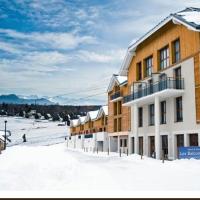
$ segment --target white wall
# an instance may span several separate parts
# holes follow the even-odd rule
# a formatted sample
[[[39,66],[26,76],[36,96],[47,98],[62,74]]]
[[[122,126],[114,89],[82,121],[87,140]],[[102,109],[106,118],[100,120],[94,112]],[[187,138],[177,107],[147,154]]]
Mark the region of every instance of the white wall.
[[[169,153],[169,157],[174,158],[174,146],[173,142],[175,142],[174,135],[178,134],[195,133],[200,133],[200,125],[196,125],[196,114],[195,95],[195,91],[194,68],[194,61],[192,57],[180,64],[168,69],[163,72],[169,77],[174,77],[174,68],[181,66],[181,72],[183,79],[184,77],[185,88],[184,92],[182,96],[183,104],[183,122],[175,122],[175,97],[171,97],[163,100],[166,100],[166,117],[167,125],[160,125],[160,135],[168,135]],[[148,126],[148,118],[149,120],[148,106],[149,104],[143,106],[143,127],[138,128],[138,136],[144,136],[143,140],[144,142],[144,151],[145,155],[148,155],[148,136],[155,136],[155,126]],[[133,105],[131,108],[131,128],[132,136],[134,136],[133,129]]]

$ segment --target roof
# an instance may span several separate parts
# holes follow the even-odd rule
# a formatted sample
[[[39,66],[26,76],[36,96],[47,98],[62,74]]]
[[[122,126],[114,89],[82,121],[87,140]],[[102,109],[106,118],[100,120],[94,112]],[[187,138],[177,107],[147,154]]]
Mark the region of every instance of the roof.
[[[108,106],[102,106],[99,111],[97,117],[97,119],[101,118],[103,114],[107,116],[108,114]]]
[[[70,122],[70,126],[72,127],[76,127],[78,124],[79,120],[77,119],[72,120]]]
[[[110,92],[113,88],[115,84],[119,85],[119,86],[123,85],[127,83],[127,76],[120,76],[122,75],[113,74],[112,78],[111,79],[108,87],[107,92]]]
[[[82,124],[85,122],[86,116],[81,116],[83,117],[79,117],[79,123]]]
[[[137,40],[132,42],[129,46],[125,57],[120,70],[119,74],[123,76],[126,76],[128,71],[128,68],[132,59],[135,54],[136,49],[138,46],[140,44],[148,38],[154,33],[170,21],[171,21],[175,24],[181,24],[185,26],[189,29],[195,31],[200,32],[200,8],[196,8],[190,7],[176,13],[171,14],[154,27],[148,32],[147,33]]]
[[[86,122],[90,120],[95,120],[97,117],[99,110],[94,110],[96,111],[89,111],[87,114],[85,121]]]

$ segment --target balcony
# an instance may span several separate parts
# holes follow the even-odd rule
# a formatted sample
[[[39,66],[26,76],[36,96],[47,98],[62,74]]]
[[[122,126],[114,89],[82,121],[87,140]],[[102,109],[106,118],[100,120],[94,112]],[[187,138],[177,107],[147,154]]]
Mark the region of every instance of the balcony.
[[[110,101],[113,102],[120,100],[123,98],[122,92],[118,91],[119,92],[116,92],[112,95],[110,97]]]
[[[169,77],[161,81],[159,81],[151,85],[147,85],[141,89],[123,98],[123,105],[128,106],[135,103],[147,103],[151,102],[156,95],[160,96],[161,98],[165,98],[170,97],[177,96],[184,92],[184,80],[183,78],[179,79],[174,79]]]

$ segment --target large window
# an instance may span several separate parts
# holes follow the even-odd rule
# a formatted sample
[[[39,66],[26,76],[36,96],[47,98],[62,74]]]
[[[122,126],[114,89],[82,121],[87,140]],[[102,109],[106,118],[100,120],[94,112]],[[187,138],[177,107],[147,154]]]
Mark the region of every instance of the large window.
[[[180,40],[178,39],[174,41],[172,45],[173,45],[173,63],[176,63],[180,61]]]
[[[145,77],[147,77],[151,75],[153,66],[153,57],[151,56],[149,57],[145,60]]]
[[[183,117],[182,104],[182,97],[177,97],[176,100],[176,122],[182,122],[183,121]]]
[[[161,115],[161,120],[160,118],[161,122],[160,120],[161,124],[166,124],[166,101],[162,101],[160,105]]]
[[[152,105],[149,105],[149,124],[150,126],[154,125],[154,104],[150,104]]]
[[[117,115],[117,102],[114,102],[114,115]]]
[[[143,109],[144,108],[140,107],[138,109],[138,126],[141,127],[143,126]]]
[[[118,114],[122,114],[122,101],[118,101]]]
[[[121,132],[122,130],[122,126],[121,128],[122,123],[121,125],[122,118],[118,118],[118,132]]]
[[[138,63],[137,64],[137,80],[141,80],[142,78],[142,63],[140,62]]]
[[[161,70],[164,69],[169,66],[169,47],[167,46],[168,47],[164,47],[164,48],[160,50],[160,68]]]

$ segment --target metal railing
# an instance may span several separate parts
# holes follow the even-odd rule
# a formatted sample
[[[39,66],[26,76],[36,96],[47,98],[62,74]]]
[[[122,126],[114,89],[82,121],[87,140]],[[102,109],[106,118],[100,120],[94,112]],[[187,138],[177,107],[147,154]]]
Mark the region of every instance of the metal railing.
[[[158,92],[161,91],[168,89],[172,89],[183,90],[184,88],[184,79],[182,78],[178,79],[174,79],[169,77],[165,79],[157,82],[153,84],[149,85],[146,86],[141,89],[136,91],[129,95],[128,95],[123,98],[123,103],[125,103],[141,98]]]
[[[110,100],[113,100],[118,98],[122,96],[120,91],[117,92],[110,96]]]

